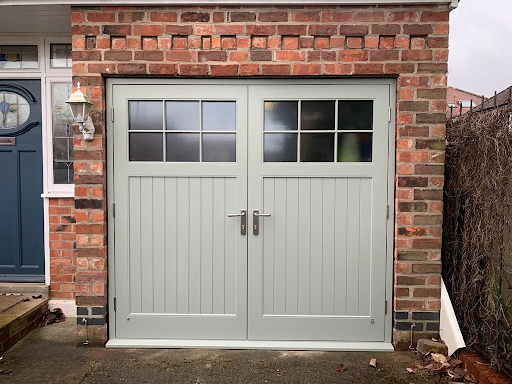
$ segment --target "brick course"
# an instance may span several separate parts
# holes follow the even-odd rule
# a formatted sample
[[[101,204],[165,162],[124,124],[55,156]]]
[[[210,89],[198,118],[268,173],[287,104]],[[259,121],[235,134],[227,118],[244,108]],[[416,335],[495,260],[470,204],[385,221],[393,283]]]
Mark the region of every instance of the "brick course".
[[[438,312],[440,307],[441,231],[445,120],[446,81],[448,50],[449,12],[448,5],[421,5],[374,7],[370,6],[216,7],[73,7],[72,16],[74,82],[80,82],[90,90],[93,103],[92,116],[96,124],[96,135],[92,142],[83,142],[79,136],[75,136],[75,183],[82,195],[76,196],[77,235],[76,280],[78,305],[92,307],[106,306],[106,241],[105,106],[104,75],[204,77],[267,77],[378,76],[397,77],[396,186],[394,309],[405,316],[395,316],[394,342],[397,347],[409,346],[409,332],[403,329],[413,321],[415,313]],[[434,320],[422,323],[415,335],[415,339],[435,334],[437,327]]]
[[[76,286],[75,281],[76,257],[75,253],[76,245],[75,203],[73,198],[51,198],[49,201],[49,220],[50,226],[49,230],[50,260],[50,299],[69,300],[75,299]],[[78,194],[81,187],[77,187]]]

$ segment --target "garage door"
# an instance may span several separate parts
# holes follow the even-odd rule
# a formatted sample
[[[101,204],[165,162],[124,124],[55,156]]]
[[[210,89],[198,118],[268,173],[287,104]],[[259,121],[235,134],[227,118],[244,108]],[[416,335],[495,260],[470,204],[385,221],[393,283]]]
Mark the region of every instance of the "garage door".
[[[386,340],[386,290],[390,83],[309,84],[305,83],[209,83],[129,84],[112,84],[111,103],[116,115],[111,127],[112,199],[115,207],[110,255],[114,252],[114,278],[115,314],[111,324],[117,339],[174,340],[190,341],[207,340],[306,342],[376,342]]]

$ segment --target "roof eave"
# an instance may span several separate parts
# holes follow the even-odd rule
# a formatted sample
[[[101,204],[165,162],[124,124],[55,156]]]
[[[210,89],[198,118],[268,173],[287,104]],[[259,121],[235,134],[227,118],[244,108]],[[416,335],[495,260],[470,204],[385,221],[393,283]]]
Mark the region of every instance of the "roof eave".
[[[322,0],[318,1],[314,0],[197,0],[193,1],[189,0],[149,0],[147,1],[141,0],[50,0],[0,0],[0,6],[57,5],[98,6],[96,5],[142,5],[171,5],[192,4],[196,5],[233,4],[257,4],[261,5],[270,4],[308,4],[315,3],[325,5],[325,4],[370,5],[419,4],[449,4],[453,8],[457,7],[459,0]]]

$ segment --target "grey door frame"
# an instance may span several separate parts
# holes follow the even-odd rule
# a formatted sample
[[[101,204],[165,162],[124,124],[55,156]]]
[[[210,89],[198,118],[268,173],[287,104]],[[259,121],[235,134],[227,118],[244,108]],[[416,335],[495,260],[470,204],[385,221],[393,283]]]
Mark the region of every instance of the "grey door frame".
[[[394,220],[394,201],[396,114],[396,78],[344,78],[300,79],[161,79],[149,77],[147,78],[107,78],[106,85],[106,97],[107,171],[108,241],[108,299],[110,314],[108,323],[110,339],[106,346],[111,348],[141,347],[195,347],[236,348],[293,349],[348,350],[376,350],[389,351],[393,350],[391,343],[392,337],[392,308],[393,274]],[[179,345],[175,343],[168,343],[164,340],[150,340],[120,339],[116,338],[116,314],[114,310],[115,290],[115,247],[114,240],[115,220],[112,207],[114,203],[114,152],[113,123],[111,117],[113,102],[113,87],[117,84],[140,86],[147,85],[208,85],[213,86],[222,84],[251,85],[261,84],[276,85],[284,84],[311,85],[347,85],[351,86],[376,84],[389,86],[389,103],[390,107],[388,126],[388,170],[387,201],[389,212],[386,231],[386,291],[385,295],[386,301],[382,308],[385,313],[384,343],[332,343],[334,344],[309,342],[305,343],[289,342],[233,342],[229,340],[223,341],[185,341]]]

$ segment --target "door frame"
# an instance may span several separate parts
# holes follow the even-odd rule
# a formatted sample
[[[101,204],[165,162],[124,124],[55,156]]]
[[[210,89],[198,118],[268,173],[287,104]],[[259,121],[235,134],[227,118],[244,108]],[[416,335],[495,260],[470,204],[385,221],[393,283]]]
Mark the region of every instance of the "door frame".
[[[106,346],[110,348],[202,348],[265,349],[290,349],[335,350],[393,351],[392,340],[392,305],[393,283],[394,216],[394,206],[395,192],[394,185],[395,175],[396,99],[396,78],[340,78],[300,79],[164,79],[150,77],[146,78],[106,78],[106,109],[105,113],[107,149],[107,225],[108,305],[112,310],[109,315],[108,325],[109,331],[109,340]],[[388,153],[388,169],[387,202],[389,209],[386,231],[386,282],[385,293],[386,303],[384,325],[384,342],[310,342],[282,341],[188,340],[137,339],[124,339],[116,338],[115,285],[115,256],[113,203],[114,205],[114,141],[112,116],[113,96],[113,87],[120,84],[127,85],[220,85],[233,84],[250,86],[258,84],[277,85],[289,84],[306,85],[322,85],[326,83],[330,85],[348,85],[352,86],[377,84],[389,86]]]

